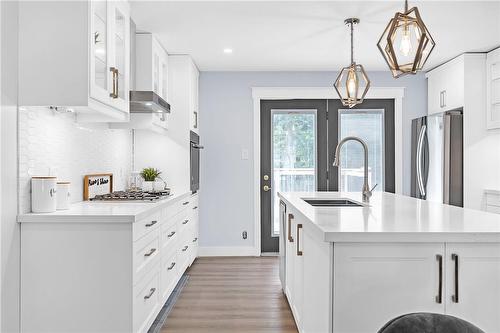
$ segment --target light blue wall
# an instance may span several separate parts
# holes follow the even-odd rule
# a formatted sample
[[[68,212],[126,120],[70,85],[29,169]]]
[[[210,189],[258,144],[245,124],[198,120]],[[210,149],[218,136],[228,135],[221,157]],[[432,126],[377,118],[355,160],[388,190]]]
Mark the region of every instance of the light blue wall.
[[[253,110],[252,87],[323,87],[330,86],[336,77],[337,72],[201,72],[200,77],[200,136],[205,149],[202,153],[201,166],[200,200],[201,206],[200,245],[221,247],[252,246],[254,237],[253,213]],[[410,190],[410,174],[411,120],[427,114],[427,86],[424,74],[404,77],[397,80],[393,79],[389,72],[370,72],[369,76],[374,87],[405,87],[405,94],[403,104],[403,179],[403,190],[407,195]],[[242,160],[242,149],[249,149],[249,160]],[[241,234],[244,229],[248,232],[248,239],[243,241]]]

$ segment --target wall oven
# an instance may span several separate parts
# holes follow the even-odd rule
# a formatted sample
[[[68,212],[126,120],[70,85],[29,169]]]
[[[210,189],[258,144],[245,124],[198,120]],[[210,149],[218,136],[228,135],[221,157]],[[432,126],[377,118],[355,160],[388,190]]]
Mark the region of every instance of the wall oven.
[[[190,131],[190,190],[194,193],[199,190],[200,168],[200,151],[204,147],[199,145],[199,135],[192,131]]]

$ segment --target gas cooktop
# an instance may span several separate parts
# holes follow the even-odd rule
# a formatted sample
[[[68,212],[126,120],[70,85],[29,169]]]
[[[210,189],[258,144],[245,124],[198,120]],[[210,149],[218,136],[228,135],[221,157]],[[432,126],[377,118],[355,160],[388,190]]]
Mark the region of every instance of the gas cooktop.
[[[169,197],[171,195],[169,189],[164,190],[156,192],[136,191],[117,191],[107,194],[97,195],[93,198],[90,199],[90,201],[147,201],[145,202],[151,201],[155,201]]]

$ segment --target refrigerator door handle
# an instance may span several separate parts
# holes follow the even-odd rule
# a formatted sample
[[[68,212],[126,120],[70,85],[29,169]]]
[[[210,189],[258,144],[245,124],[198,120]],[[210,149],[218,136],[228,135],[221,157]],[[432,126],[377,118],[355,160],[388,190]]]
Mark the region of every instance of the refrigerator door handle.
[[[423,143],[426,131],[426,125],[422,125],[419,135],[417,143],[417,150],[416,167],[416,171],[417,181],[421,196],[425,197],[426,193],[425,192],[425,188],[423,183],[422,168],[422,161]]]
[[[451,144],[450,140],[451,122],[451,114],[444,114],[444,148],[443,181],[443,204],[450,204],[450,174]]]

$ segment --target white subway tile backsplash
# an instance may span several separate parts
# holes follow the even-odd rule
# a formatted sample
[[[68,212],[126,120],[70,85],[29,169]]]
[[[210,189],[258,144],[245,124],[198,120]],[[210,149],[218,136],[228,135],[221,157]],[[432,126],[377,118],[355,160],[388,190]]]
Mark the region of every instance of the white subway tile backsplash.
[[[30,195],[30,178],[34,175],[56,175],[59,180],[71,181],[71,194],[72,202],[83,201],[83,178],[85,174],[100,173],[113,173],[114,177],[113,185],[115,190],[120,190],[126,188],[131,166],[131,131],[123,129],[110,129],[104,124],[87,125],[76,123],[74,114],[57,114],[47,108],[19,108],[19,185],[20,209],[21,213],[29,212],[31,208]]]

